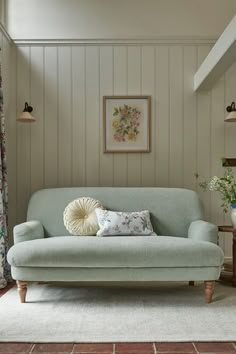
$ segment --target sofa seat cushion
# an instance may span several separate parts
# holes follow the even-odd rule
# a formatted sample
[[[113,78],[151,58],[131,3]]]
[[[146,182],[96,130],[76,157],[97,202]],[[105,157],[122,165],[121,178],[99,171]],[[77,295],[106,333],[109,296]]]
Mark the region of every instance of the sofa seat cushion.
[[[57,237],[28,241],[20,243],[13,246],[8,253],[8,260],[11,265],[17,267],[68,267],[97,268],[115,267],[123,268],[130,267],[136,268],[151,267],[200,267],[220,266],[223,262],[223,251],[217,246],[209,242],[197,241],[184,238],[164,236],[124,236],[100,238],[98,237],[82,237],[76,238],[72,236],[62,236]]]

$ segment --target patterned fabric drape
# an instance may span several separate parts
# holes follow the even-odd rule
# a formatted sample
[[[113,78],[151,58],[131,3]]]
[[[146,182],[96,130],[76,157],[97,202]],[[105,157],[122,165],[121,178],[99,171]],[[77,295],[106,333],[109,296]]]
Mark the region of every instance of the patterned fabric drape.
[[[6,150],[5,127],[5,119],[3,111],[3,94],[2,85],[1,66],[0,62],[0,288],[5,287],[7,283],[10,278],[10,274],[9,267],[6,260],[6,256],[8,247],[7,220],[8,206],[8,191],[7,180],[6,157]]]

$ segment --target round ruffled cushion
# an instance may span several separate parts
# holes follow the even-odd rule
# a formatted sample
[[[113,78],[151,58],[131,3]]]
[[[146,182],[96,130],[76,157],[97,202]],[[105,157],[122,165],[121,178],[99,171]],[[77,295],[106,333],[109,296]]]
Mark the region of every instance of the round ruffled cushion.
[[[97,231],[98,231],[99,227],[95,211],[96,208],[103,208],[102,204],[97,200],[87,197],[83,197],[75,200],[68,204],[64,211],[63,218],[64,216],[64,224],[67,230],[73,235],[80,235],[87,236],[96,235]]]

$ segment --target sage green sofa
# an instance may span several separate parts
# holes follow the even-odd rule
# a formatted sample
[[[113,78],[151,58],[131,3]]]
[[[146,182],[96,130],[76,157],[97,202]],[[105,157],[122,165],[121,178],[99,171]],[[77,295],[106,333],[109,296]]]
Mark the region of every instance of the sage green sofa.
[[[217,245],[217,227],[210,223],[203,221],[203,209],[197,193],[189,190],[170,188],[139,188],[129,187],[121,188],[99,187],[85,187],[71,188],[57,188],[41,190],[33,194],[29,202],[26,222],[14,227],[14,244],[8,252],[8,261],[11,265],[12,277],[17,281],[21,302],[25,302],[27,287],[27,282],[35,281],[40,282],[58,281],[97,282],[139,282],[174,281],[186,281],[193,285],[195,281],[205,281],[205,288],[206,302],[211,303],[214,281],[218,279],[223,261],[223,252]],[[71,236],[63,224],[63,211],[70,201],[82,197],[91,197],[100,201],[106,209],[117,211],[136,211],[149,210],[154,231],[159,236],[117,236],[107,237],[85,236]]]

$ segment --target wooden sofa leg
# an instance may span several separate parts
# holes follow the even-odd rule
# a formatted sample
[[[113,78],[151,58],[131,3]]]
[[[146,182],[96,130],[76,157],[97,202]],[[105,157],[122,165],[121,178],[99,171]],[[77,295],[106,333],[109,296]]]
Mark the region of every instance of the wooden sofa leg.
[[[203,282],[205,283],[205,299],[207,304],[211,303],[214,289],[215,282],[213,281],[207,281]]]
[[[27,290],[27,282],[23,281],[16,281],[19,295],[20,299],[21,304],[22,303],[25,303],[26,296]]]
[[[189,281],[189,286],[194,286],[194,281]]]

